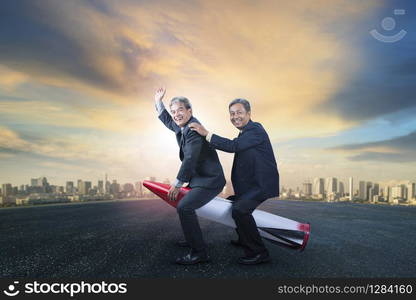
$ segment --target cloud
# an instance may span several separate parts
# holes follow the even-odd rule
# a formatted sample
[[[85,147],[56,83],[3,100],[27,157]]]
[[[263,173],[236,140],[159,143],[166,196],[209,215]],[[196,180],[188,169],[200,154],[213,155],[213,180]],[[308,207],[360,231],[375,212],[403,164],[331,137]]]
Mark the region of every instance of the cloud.
[[[0,152],[0,159],[9,159],[15,157],[15,154],[11,153],[4,153]]]
[[[355,161],[375,161],[386,162],[401,163],[414,162],[415,160],[415,153],[389,153],[369,152],[364,152],[354,156],[350,157],[350,160]]]
[[[350,160],[357,161],[371,161],[394,162],[402,163],[403,162],[416,162],[416,130],[406,135],[381,141],[355,144],[351,144],[330,148],[327,150],[345,152],[349,154],[354,153],[354,155],[349,157]]]
[[[326,103],[321,104],[316,109],[338,115],[345,119],[360,122],[384,116],[401,111],[410,114],[416,105],[416,88],[414,84],[416,77],[411,75],[406,78],[399,76],[394,72],[390,72],[386,69],[374,67],[373,73],[358,77],[348,84],[348,87],[340,91],[330,100]]]
[[[9,164],[11,157],[16,161],[9,169],[26,169],[35,165],[50,168],[50,172],[56,173],[58,169],[63,171],[70,170],[74,165],[76,169],[84,169],[84,174],[103,174],[107,172],[120,178],[142,178],[156,174],[161,174],[174,178],[180,162],[178,158],[176,142],[174,136],[167,131],[151,139],[152,149],[145,134],[152,136],[152,131],[136,136],[119,136],[103,138],[99,135],[82,133],[67,135],[63,137],[45,134],[31,135],[14,130],[0,125],[0,158]],[[157,159],[163,156],[163,160]]]
[[[46,138],[38,137],[30,141],[21,137],[17,132],[5,127],[0,127],[0,152],[5,153],[13,153],[21,155],[23,154],[62,159],[71,162],[78,161],[100,161],[102,162],[110,160],[114,162],[114,158],[111,160],[111,154],[101,151],[101,149],[87,142],[67,136],[64,138],[50,137]]]
[[[390,44],[380,42],[370,36],[364,29],[356,33],[359,42],[362,55],[366,59],[361,62],[363,67],[352,77],[346,80],[342,86],[324,102],[318,105],[314,111],[327,113],[359,124],[371,119],[375,119],[399,112],[404,115],[412,116],[416,105],[416,87],[414,83],[416,79],[415,35],[411,33],[410,29],[416,27],[416,21],[410,12],[416,8],[415,3],[407,2],[401,4],[401,8],[405,9],[407,14],[395,17],[398,26],[394,32],[383,32],[379,25],[381,20],[393,12],[384,10],[372,19],[373,23],[366,24],[365,29],[376,29],[385,34],[391,35],[400,29],[408,30],[408,34],[400,41]]]
[[[41,3],[31,1],[7,2],[3,4],[2,9],[5,16],[0,19],[0,25],[3,29],[0,35],[0,62],[14,71],[26,74],[29,80],[36,81],[56,86],[80,89],[106,98],[111,97],[120,101],[127,95],[133,94],[141,86],[145,86],[146,78],[136,73],[136,68],[141,56],[140,51],[148,46],[147,40],[142,40],[139,35],[132,36],[132,31],[120,22],[110,16],[93,9],[86,1],[66,1],[60,4],[48,0]]]
[[[9,129],[4,127],[0,127],[0,148],[7,149],[14,149],[19,150],[27,148],[29,145],[29,143],[20,138],[18,134],[15,132]]]
[[[391,67],[391,72],[400,76],[416,76],[416,58],[414,55],[413,57],[405,59],[401,61],[395,65]]]
[[[62,127],[63,133],[67,128],[93,129],[103,131],[110,133],[116,132],[125,134],[137,132],[138,127],[146,129],[149,125],[150,114],[145,113],[138,104],[132,104],[128,107],[120,106],[105,106],[97,104],[85,105],[73,105],[65,103],[37,100],[28,100],[23,98],[18,101],[0,101],[0,115],[3,119],[15,123],[17,122],[22,123],[41,124],[56,127]],[[153,105],[149,103],[149,108],[153,110]]]
[[[378,6],[378,2],[366,2],[332,1],[330,6],[326,1],[308,2],[262,1],[254,7],[250,2],[234,1],[102,1],[67,1],[60,3],[45,0],[41,3],[30,1],[8,2],[4,8],[8,16],[0,21],[4,32],[0,35],[0,62],[11,70],[25,75],[27,81],[82,91],[89,95],[127,105],[134,101],[145,102],[159,83],[167,85],[170,96],[181,94],[201,103],[199,108],[217,124],[225,123],[227,102],[236,97],[245,97],[252,101],[254,117],[271,129],[271,136],[276,138],[328,134],[355,124],[353,120],[347,120],[320,112],[310,113],[311,109],[329,100],[360,67],[361,58],[359,52],[344,37],[355,30],[362,20]],[[343,33],[340,37],[327,31],[336,25]],[[304,122],[292,122],[300,117]]]
[[[27,81],[28,77],[28,76],[20,72],[17,72],[5,66],[0,65],[0,86],[7,91],[11,91],[12,90],[17,86]]]

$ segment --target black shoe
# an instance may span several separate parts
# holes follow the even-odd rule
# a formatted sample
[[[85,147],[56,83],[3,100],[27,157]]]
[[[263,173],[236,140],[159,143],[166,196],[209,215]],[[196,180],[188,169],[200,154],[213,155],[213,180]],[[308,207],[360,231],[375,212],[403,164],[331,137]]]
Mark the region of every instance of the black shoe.
[[[202,253],[194,253],[191,251],[190,253],[185,256],[176,259],[176,263],[182,265],[191,265],[200,263],[209,262],[210,260],[209,256],[204,252]]]
[[[230,241],[231,245],[238,247],[244,247],[244,245],[239,241],[241,240],[236,239],[238,240],[232,240]]]
[[[183,241],[177,241],[175,244],[180,247],[190,247],[189,243],[185,240],[181,240]]]
[[[261,253],[256,255],[250,256],[241,257],[238,261],[238,263],[246,265],[252,265],[264,263],[272,261],[271,260],[271,258],[267,252],[265,253]]]

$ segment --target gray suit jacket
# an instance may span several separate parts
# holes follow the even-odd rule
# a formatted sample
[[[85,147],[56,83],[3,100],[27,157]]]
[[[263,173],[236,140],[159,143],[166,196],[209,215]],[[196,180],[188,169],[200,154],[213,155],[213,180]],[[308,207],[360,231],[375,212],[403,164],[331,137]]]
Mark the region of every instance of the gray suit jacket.
[[[166,127],[175,132],[177,141],[180,148],[179,155],[182,162],[181,166],[177,175],[177,179],[183,182],[189,182],[189,188],[202,187],[210,189],[215,189],[224,187],[225,183],[224,173],[215,149],[211,147],[205,139],[196,132],[191,130],[188,125],[189,123],[194,122],[200,123],[196,118],[192,117],[182,131],[176,124],[165,108],[158,117]]]

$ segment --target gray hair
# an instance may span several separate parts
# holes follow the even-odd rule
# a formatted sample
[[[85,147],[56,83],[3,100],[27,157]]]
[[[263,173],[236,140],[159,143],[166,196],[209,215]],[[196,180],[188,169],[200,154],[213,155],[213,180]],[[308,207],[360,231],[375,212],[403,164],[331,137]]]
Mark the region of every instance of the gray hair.
[[[238,99],[234,99],[229,105],[229,110],[234,104],[238,104],[239,103],[243,105],[246,111],[246,112],[250,112],[251,110],[250,104],[248,100],[241,98],[236,98]]]
[[[183,104],[184,105],[186,109],[191,109],[192,107],[190,101],[185,97],[175,97],[171,99],[170,104],[169,106],[171,107],[174,103],[178,103],[178,102]]]

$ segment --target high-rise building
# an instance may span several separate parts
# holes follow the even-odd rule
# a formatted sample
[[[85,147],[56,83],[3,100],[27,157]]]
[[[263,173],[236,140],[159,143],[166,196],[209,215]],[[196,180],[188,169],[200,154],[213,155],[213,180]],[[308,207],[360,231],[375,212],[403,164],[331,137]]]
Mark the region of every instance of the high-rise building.
[[[364,181],[359,181],[359,187],[358,198],[361,200],[366,200],[367,198],[367,193],[366,182]]]
[[[16,204],[16,200],[13,196],[16,192],[12,185],[8,183],[6,184],[2,184],[1,195],[2,195],[0,198],[0,204]]]
[[[380,187],[379,190],[379,194],[380,198],[384,197],[385,189],[382,187]]]
[[[80,180],[78,180],[77,185],[78,194],[83,195],[85,195],[85,190],[84,181]]]
[[[328,177],[326,183],[326,190],[327,194],[336,194],[337,192],[337,178],[333,177]]]
[[[306,183],[303,183],[303,194],[307,197],[311,196],[312,194],[312,184],[308,182],[304,182]]]
[[[42,186],[46,186],[50,184],[48,183],[46,177],[42,177],[38,180],[40,180]]]
[[[338,192],[341,198],[342,197],[343,197],[345,193],[345,189],[344,184],[343,182],[339,181],[338,188]]]
[[[129,183],[127,183],[123,185],[123,192],[127,193],[131,193],[134,192],[134,188],[133,184]]]
[[[75,192],[74,189],[74,182],[72,181],[67,181],[66,184],[66,193],[67,193],[71,194]]]
[[[113,179],[113,183],[111,183],[110,188],[110,193],[113,195],[117,195],[120,191],[120,186],[115,179],[114,181]]]
[[[322,178],[314,178],[313,189],[313,193],[314,195],[323,197],[324,193],[324,179]]]
[[[110,194],[111,190],[111,183],[110,181],[106,181],[105,184],[105,192],[106,194]]]
[[[41,186],[41,181],[40,183],[38,178],[32,178],[31,181],[31,187],[34,187]]]
[[[349,177],[349,200],[352,201],[354,196],[353,187],[353,177]]]
[[[416,184],[413,182],[408,182],[407,187],[407,201],[411,201],[416,200]]]
[[[83,181],[80,179],[78,179],[77,182],[77,189],[78,193],[81,193],[81,191],[83,188]]]
[[[111,183],[108,180],[108,176],[109,175],[105,174],[105,179],[104,183],[105,187],[104,185],[105,190],[105,194],[109,194],[110,192]]]
[[[139,196],[139,198],[143,196],[143,188],[142,183],[143,182],[139,181],[135,183],[135,187],[136,193],[138,198]]]
[[[373,195],[380,195],[380,188],[378,183],[374,183],[373,186]]]
[[[2,184],[2,196],[6,198],[13,195],[13,188],[11,184],[7,183],[8,184]]]
[[[385,189],[386,193],[385,191],[385,198],[387,202],[391,202],[392,200],[391,188],[390,186],[386,186]]]
[[[373,183],[371,181],[367,181],[366,190],[367,188],[367,198],[364,200],[371,201],[372,201],[372,198],[374,194],[374,190],[371,192],[372,194],[370,198],[370,189],[374,188],[373,187]]]
[[[85,181],[84,184],[83,188],[84,188],[83,194],[85,195],[89,194],[91,189],[92,189],[92,182],[90,181]]]
[[[368,200],[369,202],[373,202],[374,191],[373,187],[370,187],[368,190]]]
[[[47,193],[51,192],[51,188],[46,178],[47,177],[41,177],[37,178],[32,178],[31,181],[31,186],[30,191],[34,192],[43,193]]]
[[[54,194],[58,193],[58,186],[54,185],[51,185],[51,192]]]
[[[78,193],[81,195],[85,195],[89,194],[90,190],[91,190],[92,184],[90,181],[86,181],[78,180]]]
[[[392,188],[391,190],[392,194],[391,196],[393,200],[403,200],[404,198],[404,190],[403,185],[397,185],[393,187]]]
[[[97,189],[99,194],[102,194],[100,195],[104,194],[104,184],[103,180],[98,180],[98,185]]]

